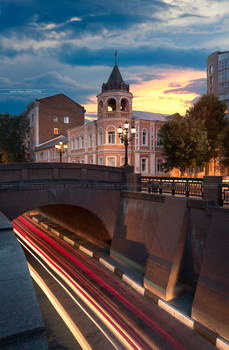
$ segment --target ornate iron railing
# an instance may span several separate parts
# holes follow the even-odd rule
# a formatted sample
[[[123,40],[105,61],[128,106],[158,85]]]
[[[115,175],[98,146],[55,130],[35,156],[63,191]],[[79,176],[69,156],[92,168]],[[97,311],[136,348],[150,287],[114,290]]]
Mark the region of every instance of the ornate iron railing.
[[[149,193],[157,193],[161,194],[166,193],[172,194],[173,196],[177,194],[187,196],[185,197],[194,196],[199,197],[203,197],[203,178],[187,178],[165,177],[159,177],[141,176],[140,180],[140,184],[139,191],[146,191]]]

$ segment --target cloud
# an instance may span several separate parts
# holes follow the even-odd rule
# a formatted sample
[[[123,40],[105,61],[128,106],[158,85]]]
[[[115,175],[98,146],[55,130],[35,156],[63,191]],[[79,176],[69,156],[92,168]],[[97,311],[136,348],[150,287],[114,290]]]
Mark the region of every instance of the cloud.
[[[197,79],[189,82],[184,86],[183,87],[181,83],[176,84],[172,83],[168,86],[174,87],[173,89],[165,90],[162,92],[165,94],[175,94],[173,93],[180,94],[186,94],[195,93],[199,95],[202,95],[207,92],[206,91],[207,86],[206,85],[206,79]]]

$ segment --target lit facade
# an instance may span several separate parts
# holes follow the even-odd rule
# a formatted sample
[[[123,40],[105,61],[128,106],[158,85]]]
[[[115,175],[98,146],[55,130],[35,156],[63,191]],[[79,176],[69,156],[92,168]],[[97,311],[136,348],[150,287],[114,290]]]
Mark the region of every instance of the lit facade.
[[[130,126],[136,126],[136,133],[135,137],[130,143],[128,147],[128,164],[134,166],[135,172],[150,175],[165,175],[162,169],[163,160],[162,151],[158,134],[160,128],[169,116],[165,115],[145,112],[132,111],[132,101],[133,97],[131,92],[129,92],[129,86],[123,80],[117,65],[115,65],[107,82],[102,85],[101,93],[97,97],[97,108],[98,118],[94,121],[68,130],[68,162],[95,164],[111,166],[123,166],[125,157],[125,147],[118,135],[118,127],[123,125],[127,120]]]
[[[227,104],[229,111],[229,51],[221,52],[217,51],[208,56],[207,61],[207,93],[213,93],[217,95],[219,99]]]

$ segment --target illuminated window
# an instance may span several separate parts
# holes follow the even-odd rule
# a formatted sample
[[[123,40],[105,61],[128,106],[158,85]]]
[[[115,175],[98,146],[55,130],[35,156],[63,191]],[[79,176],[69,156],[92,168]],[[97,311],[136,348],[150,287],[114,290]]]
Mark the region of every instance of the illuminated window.
[[[64,123],[69,124],[69,118],[70,117],[66,116],[64,118]]]
[[[54,135],[58,135],[58,128],[54,128]]]
[[[58,116],[56,115],[53,116],[53,121],[56,122],[58,122]]]

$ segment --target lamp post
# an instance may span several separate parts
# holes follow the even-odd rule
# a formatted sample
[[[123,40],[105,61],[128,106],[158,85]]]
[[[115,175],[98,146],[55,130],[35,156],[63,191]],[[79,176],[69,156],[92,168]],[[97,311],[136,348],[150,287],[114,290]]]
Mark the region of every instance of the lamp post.
[[[66,149],[67,151],[68,145],[63,143],[63,141],[60,141],[59,144],[56,144],[55,147],[57,151],[60,155],[60,163],[62,163],[62,154],[65,153]]]
[[[127,152],[129,143],[135,136],[136,132],[136,128],[137,127],[133,126],[130,128],[129,129],[129,125],[128,121],[126,121],[123,126],[124,127],[120,126],[118,128],[118,133],[120,140],[124,143],[125,149],[125,161],[124,165],[127,166],[128,164],[128,154]],[[130,132],[130,137],[129,135]]]

